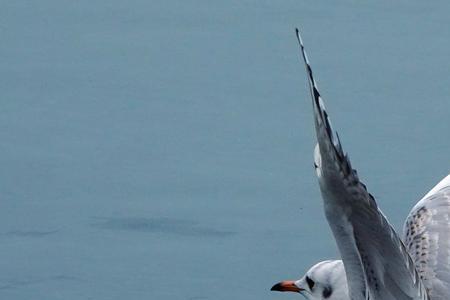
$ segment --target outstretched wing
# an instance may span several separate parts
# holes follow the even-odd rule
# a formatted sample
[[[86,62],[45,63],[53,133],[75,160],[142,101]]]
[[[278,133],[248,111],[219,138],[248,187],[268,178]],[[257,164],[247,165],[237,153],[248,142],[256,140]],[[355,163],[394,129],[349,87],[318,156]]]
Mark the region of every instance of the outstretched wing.
[[[403,236],[403,240],[414,262],[419,275],[428,291],[430,298],[434,300],[446,300],[450,299],[450,175],[445,178],[414,206],[407,218],[404,227]]]
[[[315,150],[315,164],[324,203],[324,208],[327,219],[333,233],[343,260],[348,282],[350,299],[355,300],[409,300],[428,299],[427,294],[417,273],[414,264],[400,239],[383,214],[378,208],[375,200],[368,192],[365,186],[359,179],[355,170],[353,170],[348,157],[343,151],[338,135],[333,130],[315,81],[312,72],[302,41],[297,30],[297,35],[307,72],[313,105],[315,126],[318,143]]]

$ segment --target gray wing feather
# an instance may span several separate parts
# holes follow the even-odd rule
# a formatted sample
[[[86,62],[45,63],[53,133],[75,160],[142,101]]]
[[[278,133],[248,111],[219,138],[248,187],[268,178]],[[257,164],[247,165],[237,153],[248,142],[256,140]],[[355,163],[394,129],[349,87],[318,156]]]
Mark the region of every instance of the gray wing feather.
[[[297,30],[297,34],[308,77],[313,105],[315,126],[318,144],[315,151],[315,163],[324,204],[325,213],[341,254],[348,282],[350,299],[355,300],[422,300],[429,298],[417,273],[413,262],[400,239],[377,206],[376,202],[351,166],[348,156],[344,153],[338,136],[333,130],[315,81],[312,72],[302,41]]]
[[[428,291],[430,298],[434,300],[446,300],[450,299],[450,176],[448,176],[434,189],[421,200],[417,204],[411,211],[406,220],[403,233],[403,240],[415,264],[420,277]]]

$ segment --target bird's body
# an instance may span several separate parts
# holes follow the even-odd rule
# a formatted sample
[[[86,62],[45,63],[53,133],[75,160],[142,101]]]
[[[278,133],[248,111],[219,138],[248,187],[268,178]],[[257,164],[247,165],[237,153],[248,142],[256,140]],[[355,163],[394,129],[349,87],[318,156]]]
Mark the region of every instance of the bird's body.
[[[333,300],[437,300],[450,299],[450,176],[446,177],[415,206],[407,218],[402,239],[395,231],[379,208],[375,200],[360,180],[348,157],[344,152],[337,133],[333,131],[329,117],[317,87],[302,41],[297,33],[308,76],[313,105],[317,144],[314,154],[315,165],[323,200],[325,215],[335,238],[342,260],[342,268],[337,267],[340,261],[318,263],[312,267],[303,278],[292,283],[284,283],[289,290],[301,292],[307,299],[314,300],[324,299]],[[313,289],[327,285],[329,281],[331,292],[317,294]],[[283,285],[274,286],[275,290],[283,290]],[[340,280],[340,284],[333,283]],[[342,278],[346,279],[345,285]]]

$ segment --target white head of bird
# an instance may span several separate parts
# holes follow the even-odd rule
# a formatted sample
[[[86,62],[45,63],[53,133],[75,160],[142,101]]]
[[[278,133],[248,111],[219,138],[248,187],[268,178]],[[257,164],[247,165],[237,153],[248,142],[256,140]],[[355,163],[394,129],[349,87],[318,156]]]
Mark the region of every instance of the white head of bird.
[[[347,282],[344,267],[341,260],[326,260],[318,263],[309,269],[303,277],[296,281],[290,280],[283,281],[276,284],[271,288],[272,291],[289,292],[297,292],[309,300],[349,300]]]

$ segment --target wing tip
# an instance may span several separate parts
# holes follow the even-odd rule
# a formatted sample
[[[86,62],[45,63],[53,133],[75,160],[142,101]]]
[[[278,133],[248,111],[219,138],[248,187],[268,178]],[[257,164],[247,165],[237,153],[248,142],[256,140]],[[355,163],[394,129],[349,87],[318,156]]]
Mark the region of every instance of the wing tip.
[[[296,27],[295,30],[296,36],[299,43],[302,48],[303,46],[303,40],[302,40],[300,31],[298,27]]]
[[[304,46],[302,36],[301,38],[301,33],[298,27],[296,27],[295,30],[296,37],[301,50],[302,55],[305,65],[306,63],[306,66],[307,70],[309,66],[309,62],[307,54],[306,54]],[[308,72],[309,74],[309,71]]]
[[[347,155],[344,152],[338,133],[334,130],[317,86],[316,82],[314,78],[312,69],[309,62],[308,57],[305,50],[300,30],[296,26],[295,31],[305,65],[308,77],[314,110],[316,126],[324,128],[323,129],[326,134],[326,138],[331,145],[341,164],[344,164],[344,171],[347,173],[351,173],[353,170]],[[316,130],[321,130],[319,129],[316,127]]]

